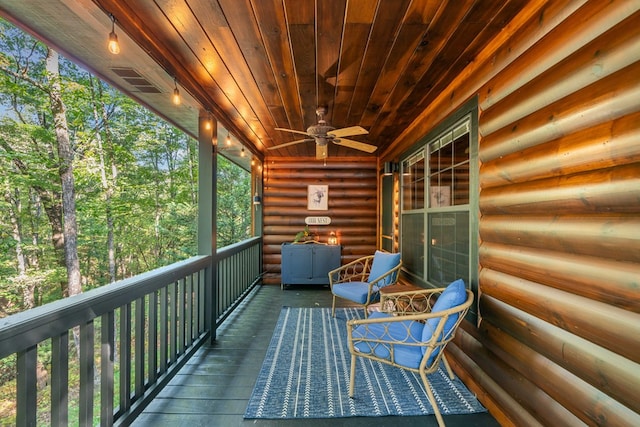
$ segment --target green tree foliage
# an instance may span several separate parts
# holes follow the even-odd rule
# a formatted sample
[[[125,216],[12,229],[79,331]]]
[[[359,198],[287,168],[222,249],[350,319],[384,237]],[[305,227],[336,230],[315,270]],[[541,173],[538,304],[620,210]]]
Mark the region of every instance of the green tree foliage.
[[[73,164],[77,229],[77,247],[83,291],[187,258],[197,254],[197,142],[75,64],[59,57],[60,93],[64,105]],[[64,259],[62,189],[59,154],[51,104],[45,87],[47,47],[0,18],[0,179],[0,318],[63,297],[67,275]],[[218,247],[225,246],[251,237],[251,177],[249,173],[219,155],[218,168]],[[15,372],[15,356],[0,360],[0,424],[12,419],[11,411]],[[48,343],[39,347],[39,363],[46,368]]]
[[[84,290],[144,272],[195,255],[197,251],[197,142],[75,64],[60,57],[61,84],[74,159],[75,197],[78,227],[78,253]],[[0,166],[3,172],[0,183],[0,317],[60,298],[66,274],[60,251],[61,212],[57,211],[62,194],[51,108],[45,95],[37,85],[45,79],[46,46],[0,19]],[[241,241],[251,235],[251,178],[248,172],[219,155],[218,188],[219,247]],[[30,291],[33,295],[33,304],[27,301]]]
[[[251,225],[252,213],[252,204],[250,191],[251,185],[251,174],[219,155],[218,160],[217,186],[218,192],[217,223],[217,237],[218,247],[223,247],[244,240],[252,235]]]

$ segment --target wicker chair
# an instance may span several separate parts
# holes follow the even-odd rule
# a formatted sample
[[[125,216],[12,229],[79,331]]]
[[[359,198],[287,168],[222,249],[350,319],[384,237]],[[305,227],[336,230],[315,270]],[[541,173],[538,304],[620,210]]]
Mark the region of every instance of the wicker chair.
[[[369,316],[367,306],[379,300],[379,289],[397,283],[402,263],[400,253],[388,253],[376,251],[374,255],[366,256],[328,272],[331,291],[333,295],[332,314],[335,318],[336,297],[343,298],[364,306],[365,317]]]
[[[351,355],[351,365],[349,395],[354,398],[356,363],[357,357],[368,358],[400,368],[419,373],[432,406],[439,425],[444,427],[444,423],[428,381],[427,375],[437,371],[441,359],[449,375],[453,379],[454,375],[443,353],[445,347],[453,338],[457,328],[472,304],[474,297],[472,292],[466,289],[462,280],[457,280],[445,288],[403,292],[382,295],[381,312],[374,312],[369,318],[349,320],[347,325],[349,348]]]

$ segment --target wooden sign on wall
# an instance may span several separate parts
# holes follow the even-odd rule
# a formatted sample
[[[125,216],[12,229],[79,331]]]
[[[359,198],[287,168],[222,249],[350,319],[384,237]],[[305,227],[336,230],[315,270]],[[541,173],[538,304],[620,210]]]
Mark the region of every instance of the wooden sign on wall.
[[[331,224],[331,218],[327,216],[315,216],[313,217],[306,217],[305,220],[305,224],[310,225],[327,225]]]

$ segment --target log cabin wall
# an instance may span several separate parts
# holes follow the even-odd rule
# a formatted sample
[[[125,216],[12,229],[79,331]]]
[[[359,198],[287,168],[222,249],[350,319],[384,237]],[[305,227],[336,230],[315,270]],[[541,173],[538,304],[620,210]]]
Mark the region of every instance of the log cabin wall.
[[[263,231],[264,238],[263,255],[263,262],[265,273],[263,280],[265,284],[281,284],[281,243],[292,242],[297,232],[305,228],[305,218],[311,216],[327,216],[331,218],[331,224],[326,226],[310,226],[310,230],[319,234],[320,241],[326,243],[330,232],[335,231],[342,247],[342,264],[349,262],[363,256],[373,254],[376,248],[377,236],[377,162],[375,158],[328,158],[325,165],[323,161],[312,158],[278,158],[266,159],[264,172]],[[328,185],[328,211],[307,210],[307,187],[314,184]]]
[[[640,1],[581,1],[531,2],[531,7],[506,27],[501,37],[425,110],[423,117],[407,129],[393,155],[413,143],[472,96],[479,96],[480,217],[480,325],[465,324],[448,350],[455,369],[503,425],[577,426],[581,425],[640,426],[640,186]]]

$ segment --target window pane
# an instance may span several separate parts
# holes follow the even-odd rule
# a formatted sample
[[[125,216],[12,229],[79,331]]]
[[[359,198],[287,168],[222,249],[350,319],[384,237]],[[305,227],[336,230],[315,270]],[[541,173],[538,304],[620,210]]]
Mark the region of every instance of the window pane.
[[[465,134],[458,136],[453,143],[454,149],[454,154],[452,178],[452,183],[454,191],[453,200],[453,205],[465,205],[469,204],[469,154],[470,134],[466,132]],[[460,131],[460,129],[457,129],[453,132]]]
[[[425,185],[425,170],[424,153],[420,152],[403,162],[402,173],[402,196],[403,194],[402,207],[405,210],[412,210],[424,208]]]
[[[415,214],[407,214],[403,216],[402,235],[402,258],[404,269],[422,278],[424,274],[424,213],[417,213]]]
[[[469,255],[469,217],[468,212],[453,212],[449,213],[433,213],[429,215],[429,231],[430,243],[429,252],[428,281],[438,285],[445,285],[459,278],[464,279],[465,283],[469,283],[469,274],[468,269]]]
[[[429,176],[430,192],[429,207],[433,208],[456,205],[467,205],[469,201],[469,145],[470,137],[467,126],[463,125],[449,131],[429,145]]]

